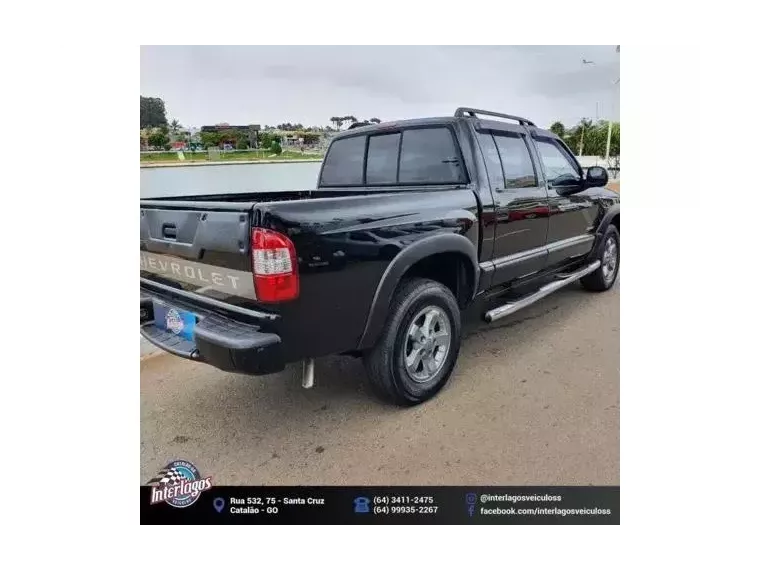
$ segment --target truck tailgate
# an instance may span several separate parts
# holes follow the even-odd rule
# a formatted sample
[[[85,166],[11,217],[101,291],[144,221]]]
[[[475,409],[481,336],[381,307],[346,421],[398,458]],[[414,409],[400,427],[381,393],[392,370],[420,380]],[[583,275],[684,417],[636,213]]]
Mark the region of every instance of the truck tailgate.
[[[256,299],[251,270],[250,241],[252,202],[172,201],[142,200],[140,212],[140,256],[141,286],[150,286],[154,283],[185,291],[234,305],[245,306]]]

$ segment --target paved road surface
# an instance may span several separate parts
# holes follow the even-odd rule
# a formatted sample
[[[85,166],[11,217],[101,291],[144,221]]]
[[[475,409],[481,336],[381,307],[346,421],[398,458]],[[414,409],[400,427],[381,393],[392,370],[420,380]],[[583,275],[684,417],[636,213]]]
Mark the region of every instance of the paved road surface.
[[[619,485],[619,285],[605,294],[591,294],[575,284],[498,323],[467,328],[457,368],[447,387],[434,400],[413,409],[400,409],[377,401],[362,383],[364,371],[360,360],[338,357],[317,360],[315,388],[307,392],[300,387],[300,367],[290,367],[280,374],[260,378],[232,374],[163,354],[141,361],[141,484],[172,459],[188,459],[217,484],[288,485],[496,484],[505,485],[542,484]]]

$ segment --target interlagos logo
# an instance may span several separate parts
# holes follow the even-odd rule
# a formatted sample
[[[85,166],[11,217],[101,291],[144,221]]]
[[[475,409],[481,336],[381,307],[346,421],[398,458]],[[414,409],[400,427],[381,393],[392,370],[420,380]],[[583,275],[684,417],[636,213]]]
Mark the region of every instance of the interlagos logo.
[[[163,469],[159,471],[158,475],[146,484],[151,487],[151,494],[150,505],[165,502],[173,507],[182,508],[188,507],[197,501],[202,491],[212,488],[211,477],[202,478],[196,467],[188,461],[178,460],[170,463]]]

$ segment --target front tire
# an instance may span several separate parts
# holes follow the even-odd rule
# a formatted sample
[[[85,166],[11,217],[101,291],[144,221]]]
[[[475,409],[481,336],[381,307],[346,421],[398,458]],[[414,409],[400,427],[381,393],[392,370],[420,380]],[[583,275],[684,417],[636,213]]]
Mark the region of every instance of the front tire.
[[[581,283],[587,290],[594,291],[605,291],[611,288],[615,282],[619,271],[620,261],[620,238],[619,231],[614,225],[610,224],[607,228],[603,237],[596,257],[601,263],[600,267],[592,273],[580,279]]]
[[[459,353],[461,338],[461,317],[458,305],[451,291],[441,283],[427,279],[415,278],[403,282],[395,293],[384,329],[376,344],[364,356],[364,361],[371,386],[379,396],[396,404],[408,406],[421,403],[431,398],[443,388],[452,373]]]

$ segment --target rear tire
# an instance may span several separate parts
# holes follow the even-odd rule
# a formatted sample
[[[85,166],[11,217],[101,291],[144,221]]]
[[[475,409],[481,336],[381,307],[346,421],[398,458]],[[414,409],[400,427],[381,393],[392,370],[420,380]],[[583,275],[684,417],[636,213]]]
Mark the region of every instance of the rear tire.
[[[458,305],[451,291],[439,282],[428,279],[414,278],[401,283],[392,300],[386,323],[380,337],[374,346],[364,354],[364,361],[370,385],[380,397],[399,405],[408,406],[421,403],[431,398],[441,390],[447,382],[453,370],[459,353],[461,337],[461,318]]]
[[[594,291],[605,291],[611,288],[615,282],[619,271],[620,261],[620,236],[618,230],[614,225],[610,224],[607,228],[600,243],[595,259],[601,262],[600,267],[592,273],[580,279],[581,283],[587,290]]]

